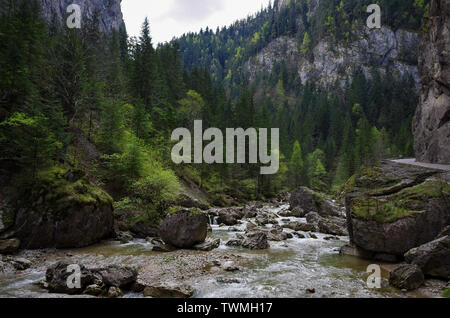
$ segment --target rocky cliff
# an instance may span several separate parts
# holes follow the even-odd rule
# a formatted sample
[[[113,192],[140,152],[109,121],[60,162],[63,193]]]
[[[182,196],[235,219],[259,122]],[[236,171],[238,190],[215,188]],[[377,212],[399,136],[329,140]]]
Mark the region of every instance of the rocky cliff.
[[[419,85],[419,78],[417,64],[417,50],[419,43],[419,34],[415,31],[403,29],[395,29],[386,25],[382,25],[381,29],[369,29],[363,21],[353,29],[354,36],[352,41],[335,41],[334,35],[323,36],[311,49],[310,54],[306,55],[301,52],[298,38],[286,36],[276,38],[254,56],[245,63],[244,70],[251,81],[261,72],[270,73],[275,65],[283,61],[291,68],[297,71],[303,83],[309,81],[318,83],[322,86],[334,85],[337,81],[343,87],[347,80],[351,81],[353,72],[356,68],[360,68],[367,78],[371,78],[373,69],[377,70],[382,74],[390,73],[397,78],[407,75],[412,76],[418,89]],[[309,5],[309,10],[307,14],[307,22],[303,16],[297,16],[298,29],[302,31],[305,25],[312,23],[320,14],[320,0],[310,0]],[[278,10],[289,4],[288,0],[278,1]],[[366,17],[362,16],[362,20]]]
[[[450,0],[431,0],[430,17],[425,26],[425,33],[422,34],[420,42],[419,68],[421,84],[421,91],[420,104],[418,108],[413,126],[415,138],[415,146],[416,156],[418,160],[423,162],[442,163],[450,164]]]
[[[67,7],[72,4],[76,4],[80,6],[82,15],[84,18],[91,19],[97,12],[98,14],[100,32],[107,33],[113,30],[117,30],[124,25],[123,17],[121,9],[121,0],[38,0],[42,8],[43,14],[48,21],[52,21],[55,18],[57,22],[61,23],[65,21],[69,15],[67,12]],[[83,18],[81,24],[83,28]]]

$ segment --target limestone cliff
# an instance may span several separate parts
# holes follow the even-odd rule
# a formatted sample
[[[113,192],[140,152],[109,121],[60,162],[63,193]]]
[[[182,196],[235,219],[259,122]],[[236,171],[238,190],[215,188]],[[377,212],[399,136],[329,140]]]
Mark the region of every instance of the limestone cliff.
[[[117,30],[124,25],[123,17],[121,9],[121,0],[38,0],[41,6],[45,18],[49,21],[55,19],[59,23],[65,22],[69,14],[67,12],[67,7],[72,4],[76,4],[80,6],[82,15],[85,18],[92,18],[97,11],[99,19],[99,27],[101,32],[106,33],[110,32],[112,30]],[[83,18],[81,22],[83,24]]]
[[[413,126],[415,138],[415,146],[416,156],[419,161],[426,162],[450,164],[450,0],[431,0],[430,17],[425,26],[425,30],[420,39],[419,67],[421,86],[420,104],[417,111]]]

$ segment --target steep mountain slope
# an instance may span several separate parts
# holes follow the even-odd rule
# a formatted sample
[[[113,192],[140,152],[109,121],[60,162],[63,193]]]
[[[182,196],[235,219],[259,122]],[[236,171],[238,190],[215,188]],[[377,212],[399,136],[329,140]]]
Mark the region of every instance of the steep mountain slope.
[[[422,87],[421,91],[420,102],[416,115],[414,123],[415,141],[415,147],[417,158],[421,161],[426,162],[450,164],[450,68],[449,64],[450,58],[450,1],[446,0],[433,0],[431,3],[431,11],[429,23],[425,26],[430,30],[422,35],[420,47],[419,67]]]
[[[277,63],[283,62],[287,63],[291,71],[296,71],[302,82],[313,81],[325,86],[334,85],[337,79],[342,87],[347,79],[351,80],[353,71],[360,67],[368,78],[374,68],[383,74],[392,73],[399,78],[410,74],[418,85],[417,54],[420,21],[426,10],[427,2],[407,1],[400,3],[381,1],[382,19],[382,29],[369,29],[366,25],[366,21],[370,14],[366,12],[366,7],[371,1],[284,0],[275,2],[273,6],[215,33],[208,29],[197,34],[187,34],[179,40],[181,50],[184,62],[187,67],[202,66],[211,70],[215,79],[223,81],[231,87],[247,79],[254,80],[259,73],[270,73]],[[403,12],[403,16],[399,17],[399,11]]]

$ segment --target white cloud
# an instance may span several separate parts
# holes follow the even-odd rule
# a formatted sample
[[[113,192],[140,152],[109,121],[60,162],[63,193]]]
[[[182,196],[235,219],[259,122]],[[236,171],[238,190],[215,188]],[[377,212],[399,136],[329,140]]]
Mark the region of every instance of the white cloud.
[[[214,30],[219,26],[220,27],[229,25],[236,20],[244,18],[249,14],[254,14],[262,8],[267,6],[270,0],[166,0],[162,1],[152,0],[122,0],[122,10],[129,35],[134,36],[139,35],[141,25],[146,16],[150,21],[151,33],[155,43],[169,41],[174,37],[178,36],[188,32],[196,32],[207,27]]]

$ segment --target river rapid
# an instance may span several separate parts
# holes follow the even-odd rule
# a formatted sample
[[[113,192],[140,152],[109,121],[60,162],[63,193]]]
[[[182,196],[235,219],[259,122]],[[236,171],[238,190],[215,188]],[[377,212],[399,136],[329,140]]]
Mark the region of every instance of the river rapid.
[[[270,242],[269,250],[255,251],[225,246],[226,242],[240,232],[231,232],[229,227],[212,224],[211,238],[221,238],[221,245],[213,253],[235,254],[249,259],[245,266],[241,266],[239,271],[226,273],[227,283],[219,282],[214,275],[207,275],[193,279],[191,284],[195,291],[194,298],[257,298],[276,297],[299,298],[309,297],[362,298],[397,297],[426,297],[435,296],[430,291],[437,282],[428,281],[425,287],[413,292],[403,292],[388,286],[388,271],[393,265],[381,264],[382,272],[382,285],[380,289],[370,289],[367,284],[368,277],[367,268],[372,262],[349,256],[340,256],[339,251],[342,246],[348,243],[348,238],[329,239],[330,235],[316,234],[317,239],[311,238],[305,233],[306,238],[302,239],[295,237],[282,242]],[[0,274],[0,297],[64,297],[64,295],[50,294],[38,284],[45,279],[46,268],[57,261],[69,259],[84,264],[88,267],[101,267],[114,264],[136,266],[145,266],[152,258],[163,253],[152,251],[153,244],[144,240],[135,240],[126,244],[114,241],[106,241],[86,248],[67,250],[22,251],[19,256],[32,260],[33,264],[28,270],[16,272]],[[280,224],[289,220],[306,222],[305,219],[291,218],[278,219]],[[244,221],[233,230],[244,232],[246,225]],[[141,293],[128,293],[123,297],[142,297]],[[271,212],[277,213],[288,206],[270,208]],[[191,254],[211,253],[192,251]]]

